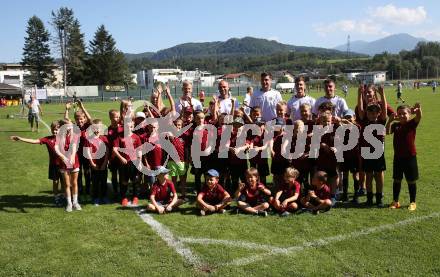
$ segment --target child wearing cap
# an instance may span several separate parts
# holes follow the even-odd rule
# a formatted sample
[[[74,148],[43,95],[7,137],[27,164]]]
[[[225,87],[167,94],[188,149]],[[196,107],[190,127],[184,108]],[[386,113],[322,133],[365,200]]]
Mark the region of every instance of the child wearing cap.
[[[296,180],[299,175],[299,171],[292,167],[288,167],[284,174],[284,183],[278,190],[275,195],[275,197],[271,197],[270,201],[273,207],[279,212],[280,212],[281,216],[288,216],[292,212],[296,211],[298,207],[297,203],[299,199],[300,194],[301,186]]]
[[[207,213],[224,213],[227,206],[229,206],[232,200],[229,194],[219,183],[219,173],[214,169],[209,169],[205,174],[205,184],[200,192],[197,196],[197,206],[200,210],[200,215],[204,216]]]
[[[157,171],[156,180],[152,187],[150,197],[150,203],[146,206],[147,211],[156,212],[159,214],[169,213],[175,208],[176,208],[184,203],[184,201],[178,198],[174,185],[171,181],[167,179],[167,174],[169,170],[162,166],[155,170]]]
[[[404,174],[408,184],[408,188],[410,199],[410,204],[408,208],[411,211],[416,210],[416,182],[419,176],[416,154],[415,138],[416,136],[416,129],[422,117],[422,110],[420,104],[416,103],[413,108],[406,105],[399,106],[397,109],[397,116],[393,114],[388,121],[386,126],[387,134],[394,134],[393,141],[394,154],[393,167],[393,201],[390,206],[390,208],[395,209],[400,208],[399,197],[403,176]],[[415,117],[411,119],[411,114],[415,114]]]
[[[248,213],[256,215],[267,216],[267,210],[269,207],[269,202],[265,199],[271,195],[271,191],[264,186],[259,180],[259,176],[258,171],[254,168],[249,168],[246,172],[246,183],[240,183],[237,190],[235,194],[235,198],[238,199],[237,204],[238,208],[246,213]]]
[[[301,203],[304,208],[311,210],[314,214],[318,214],[320,210],[321,211],[327,211],[331,208],[332,204],[330,190],[329,186],[327,184],[327,173],[323,171],[316,171],[312,179],[312,190],[309,190],[307,195],[302,198]]]

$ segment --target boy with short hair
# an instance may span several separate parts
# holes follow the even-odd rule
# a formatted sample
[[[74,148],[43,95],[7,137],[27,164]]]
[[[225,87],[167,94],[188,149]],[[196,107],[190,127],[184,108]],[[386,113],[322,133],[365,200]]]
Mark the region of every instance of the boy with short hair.
[[[299,200],[301,186],[296,180],[299,175],[299,171],[293,167],[289,167],[285,170],[284,177],[284,181],[283,185],[279,187],[277,193],[276,191],[275,197],[271,199],[271,203],[274,208],[279,212],[280,212],[281,216],[288,216],[292,212],[297,211],[298,207],[297,201]]]
[[[330,189],[327,184],[327,173],[323,171],[316,171],[312,179],[312,184],[313,190],[310,190],[307,195],[302,198],[301,202],[304,207],[311,210],[315,214],[319,214],[319,211],[327,211],[331,209],[332,203],[331,198]]]
[[[171,212],[175,208],[176,208],[184,203],[184,201],[178,198],[174,185],[171,181],[167,179],[167,174],[169,170],[162,166],[157,169],[157,173],[156,180],[152,187],[151,192],[150,199],[151,203],[147,205],[146,210],[153,212],[157,212],[158,214],[162,214]]]
[[[110,109],[109,112],[109,118],[111,123],[107,130],[107,139],[111,147],[114,141],[119,137],[123,137],[124,134],[123,125],[120,124],[120,112],[114,109]],[[111,174],[111,179],[113,191],[113,197],[115,201],[119,192],[118,185],[118,166],[119,164],[115,156],[111,150],[109,157],[109,162],[108,166],[110,170]]]
[[[207,213],[224,213],[227,206],[229,206],[232,200],[228,192],[218,183],[219,179],[219,173],[214,169],[209,169],[205,174],[205,184],[202,188],[201,192],[197,196],[197,207],[200,208],[200,215],[204,216]]]
[[[408,208],[411,211],[416,210],[416,182],[418,178],[418,168],[416,154],[415,140],[417,127],[420,122],[422,115],[422,110],[420,104],[416,103],[412,109],[406,105],[399,106],[397,110],[397,116],[393,114],[388,121],[386,126],[387,134],[394,134],[393,143],[394,150],[393,173],[393,201],[390,206],[390,208],[395,209],[400,208],[399,197],[401,187],[401,183],[404,174],[407,181],[410,198],[410,204]],[[415,117],[411,119],[411,114],[415,114]]]

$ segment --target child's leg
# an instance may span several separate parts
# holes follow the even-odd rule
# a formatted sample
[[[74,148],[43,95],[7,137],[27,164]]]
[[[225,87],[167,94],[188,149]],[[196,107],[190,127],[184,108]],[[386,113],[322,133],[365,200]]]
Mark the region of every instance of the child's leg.
[[[372,205],[373,203],[373,194],[372,187],[373,175],[374,177],[373,172],[366,172],[366,181],[367,199],[367,205]]]
[[[99,174],[99,171],[93,170],[91,171],[92,179],[92,197],[95,202],[99,199],[99,193],[101,182]]]
[[[349,177],[349,172],[348,170],[344,170],[343,172],[342,170],[342,181],[343,195],[341,200],[346,201],[348,199],[348,195]]]
[[[176,208],[185,203],[186,202],[182,199],[177,199],[176,203],[173,205],[172,204],[172,208]]]
[[[89,162],[86,159],[86,161],[82,163],[83,172],[85,181],[85,193],[88,195],[90,195],[91,179],[91,170]]]
[[[269,208],[269,204],[268,202],[264,202],[264,203],[258,205],[254,207],[253,208],[257,211],[264,211]]]
[[[182,198],[186,198],[186,172],[184,175],[180,175],[179,178],[179,184],[181,192],[181,194]],[[176,179],[177,181],[177,178]]]
[[[288,202],[287,209],[288,211],[293,212],[297,210],[298,208],[298,204],[294,201],[289,203]]]
[[[71,172],[70,175],[70,179],[72,188],[72,192],[73,204],[78,204],[78,181],[77,183],[78,177],[78,172]]]
[[[242,201],[238,201],[237,204],[238,208],[248,213],[255,214],[259,213],[257,212],[259,211],[249,205],[248,203]]]
[[[156,212],[157,211],[155,206],[154,205],[149,203],[146,207],[146,210],[153,212]]]
[[[383,193],[384,173],[384,171],[378,171],[380,172],[375,172],[374,176],[376,184],[376,205],[381,206],[383,205],[382,201]]]
[[[232,200],[233,199],[229,197],[229,198],[224,199],[221,203],[221,205],[218,209],[218,211],[220,211],[224,209],[231,204]]]
[[[312,209],[317,210],[325,210],[330,209],[332,204],[330,199],[323,199],[325,200],[320,200],[320,201],[319,205],[316,206]]]
[[[101,170],[100,173],[100,182],[99,197],[102,201],[103,200],[107,201],[107,170]]]
[[[113,195],[114,199],[116,199],[118,194],[118,175],[118,171],[115,165],[110,169],[111,173],[111,179],[113,191]]]
[[[400,179],[401,180],[394,179],[393,182],[393,201],[395,202],[399,202],[399,197],[401,189],[401,184],[402,180]]]
[[[72,198],[71,187],[70,176],[69,172],[65,171],[61,174],[63,174],[63,176],[65,187],[65,194],[67,203],[67,207],[72,207]]]
[[[275,209],[276,210],[280,212],[284,212],[284,210],[282,206],[281,208],[281,203],[279,199],[271,198],[270,197],[270,201],[269,201]]]
[[[410,203],[415,203],[416,201],[416,191],[417,193],[416,181],[407,181],[408,183],[408,189],[410,197]]]

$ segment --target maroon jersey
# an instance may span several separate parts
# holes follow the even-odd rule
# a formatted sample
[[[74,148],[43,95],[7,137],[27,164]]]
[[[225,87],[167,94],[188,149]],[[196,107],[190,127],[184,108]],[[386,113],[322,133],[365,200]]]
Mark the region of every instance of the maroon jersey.
[[[321,139],[321,143],[323,143],[327,145],[329,147],[321,146],[319,151],[319,155],[316,162],[319,166],[321,168],[329,169],[336,168],[337,164],[337,160],[335,154],[330,148],[330,147],[334,147],[335,132],[339,126],[340,125],[334,124],[333,127],[333,131],[328,133],[324,134]]]
[[[214,205],[218,204],[219,203],[223,200],[225,195],[225,191],[223,187],[219,184],[218,184],[212,189],[211,189],[206,185],[204,185],[199,195],[201,195],[203,200],[204,201],[209,204]]]
[[[170,203],[175,195],[176,195],[176,191],[173,183],[169,180],[165,180],[164,184],[159,184],[157,180],[154,184],[153,184],[151,192],[151,196],[155,195],[155,200],[158,201],[165,203]]]
[[[246,185],[240,192],[240,199],[241,199],[245,202],[254,204],[264,202],[264,198],[265,194],[259,189],[266,188],[263,183],[258,183],[256,187],[254,189],[250,188],[250,186],[246,184]]]
[[[236,165],[247,164],[247,159],[240,159],[233,151],[229,151],[229,163],[232,165]],[[238,134],[233,131],[231,135],[230,142],[230,147],[233,148],[237,147],[241,147],[244,145],[237,145],[237,141],[238,137],[237,136]],[[248,144],[249,142],[246,138],[244,142]]]
[[[115,127],[109,126],[107,130],[107,138],[110,144],[113,144],[113,141],[119,137],[123,137],[124,133],[124,131],[123,126],[118,124],[119,125]]]
[[[321,199],[321,200],[330,199],[331,197],[330,189],[328,185],[324,184],[320,189],[314,189],[314,191],[317,197]]]
[[[295,195],[295,194],[299,194],[300,192],[301,185],[296,181],[295,180],[293,185],[286,183],[285,182],[282,186],[281,184],[280,190],[282,190],[282,196],[286,199],[291,197]]]
[[[402,124],[399,122],[392,124],[391,128],[394,134],[393,140],[394,154],[394,158],[408,158],[416,155],[416,147],[415,145],[416,129],[419,123],[412,119],[405,124]]]
[[[78,152],[79,150],[79,157],[82,158],[80,159],[85,158],[83,154],[83,149],[85,146],[87,142],[87,129],[92,125],[88,122],[86,122],[82,127],[78,126],[81,132],[80,138]]]
[[[119,150],[118,150],[123,158],[124,158],[128,161],[131,161],[137,159],[136,147],[137,148],[141,146],[141,142],[140,137],[133,133],[132,135],[126,138],[124,137],[119,137],[115,140],[113,142],[113,147],[116,147],[121,148],[126,150],[123,152]]]
[[[350,150],[347,150],[343,152],[344,163],[346,161],[352,161],[360,159],[361,155],[359,143],[360,143],[360,137],[363,135],[361,134],[355,147]],[[344,141],[344,145],[347,145],[349,140],[350,131],[348,130],[345,131]],[[354,127],[359,129],[357,130],[361,130],[361,128],[358,124],[354,124]]]
[[[97,137],[90,137],[86,143],[85,147],[90,147],[90,153],[94,163],[95,163],[98,168],[99,168],[104,164],[105,160],[105,156],[109,153],[110,149],[110,145],[106,136],[101,136]],[[98,150],[103,151],[104,155],[101,158],[97,159]]]
[[[63,153],[68,159],[69,153],[68,153],[71,143],[75,142],[78,143],[79,143],[80,138],[76,135],[67,134],[65,137],[64,153]],[[75,152],[74,164],[69,166],[67,166],[65,162],[62,161],[61,160],[59,165],[61,170],[72,169],[80,168],[78,167],[80,166],[78,154],[76,150],[74,149],[71,150]]]
[[[185,160],[185,150],[184,139],[183,139],[179,137],[173,137],[170,141],[173,145],[174,146],[179,157],[180,162],[186,161]]]
[[[370,151],[373,152],[374,150],[374,148],[366,141],[364,137],[365,137],[364,132],[367,127],[372,124],[379,124],[384,126],[385,129],[385,127],[386,121],[384,120],[379,119],[373,122],[367,121],[361,123],[361,135],[360,133],[361,139],[360,141],[361,147],[370,147]],[[375,129],[372,133],[375,138],[383,143],[384,143],[385,136],[384,132],[383,134],[378,133]]]
[[[49,156],[49,164],[52,165],[58,165],[60,161],[59,162],[59,158],[55,151],[56,137],[57,136],[53,135],[51,136],[47,136],[39,139],[40,143],[46,145]]]

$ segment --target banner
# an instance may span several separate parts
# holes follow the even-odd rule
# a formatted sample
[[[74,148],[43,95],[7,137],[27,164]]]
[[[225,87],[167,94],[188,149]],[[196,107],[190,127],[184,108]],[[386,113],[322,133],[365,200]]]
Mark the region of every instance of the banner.
[[[124,92],[126,91],[125,86],[121,85],[108,85],[104,86],[104,91],[109,92]]]
[[[46,89],[36,89],[35,93],[36,97],[36,99],[41,100],[46,100],[47,98],[47,93]]]

